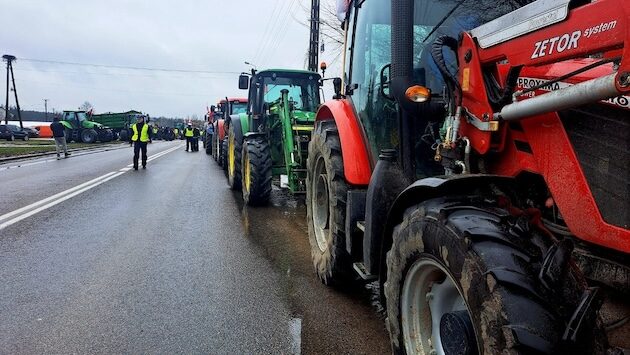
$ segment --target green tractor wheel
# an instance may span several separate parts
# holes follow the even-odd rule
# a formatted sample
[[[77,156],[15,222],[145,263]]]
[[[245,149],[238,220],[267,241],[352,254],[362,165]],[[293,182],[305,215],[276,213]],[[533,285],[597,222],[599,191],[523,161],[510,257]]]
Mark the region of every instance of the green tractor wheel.
[[[220,164],[227,178],[227,160],[228,140],[226,136],[222,141],[221,144],[221,148],[219,158]]]
[[[272,162],[270,148],[268,143],[265,137],[253,137],[245,141],[242,154],[242,186],[243,198],[246,204],[253,206],[266,204],[269,200],[272,188]]]
[[[92,129],[86,129],[81,132],[81,141],[84,143],[94,143],[97,141],[98,135],[96,131]]]
[[[241,174],[242,134],[240,131],[240,122],[236,121],[233,121],[229,128],[228,137],[227,162],[227,166],[228,184],[232,190],[241,190]]]
[[[68,128],[65,129],[65,134],[66,142],[69,143],[72,141],[73,137],[73,130]]]

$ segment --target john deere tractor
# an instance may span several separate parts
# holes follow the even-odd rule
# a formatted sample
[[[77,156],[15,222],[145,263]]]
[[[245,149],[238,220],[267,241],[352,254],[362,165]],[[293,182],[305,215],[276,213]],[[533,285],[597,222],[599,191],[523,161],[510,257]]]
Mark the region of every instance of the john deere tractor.
[[[64,111],[61,121],[65,128],[65,134],[67,142],[76,141],[74,142],[93,143],[98,141],[107,142],[114,140],[114,135],[113,130],[104,125],[90,120],[87,112],[83,111]]]
[[[251,75],[240,75],[239,80],[239,89],[249,89],[247,112],[237,115],[231,115],[228,121],[227,164],[229,183],[232,189],[242,188],[244,201],[250,205],[260,205],[268,202],[272,188],[272,180],[276,179],[281,188],[287,188],[294,194],[305,193],[306,165],[308,146],[313,128],[315,114],[320,104],[319,90],[321,75],[310,71],[275,69],[276,70],[252,71]]]

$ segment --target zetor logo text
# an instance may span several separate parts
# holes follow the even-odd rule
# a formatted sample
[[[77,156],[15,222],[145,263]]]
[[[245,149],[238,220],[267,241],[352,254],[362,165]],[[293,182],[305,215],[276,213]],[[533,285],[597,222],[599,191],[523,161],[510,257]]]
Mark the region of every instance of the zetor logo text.
[[[556,53],[561,53],[567,50],[576,49],[579,45],[579,41],[582,37],[589,38],[594,35],[600,33],[614,29],[618,21],[614,20],[606,23],[601,23],[598,25],[590,27],[583,31],[579,30],[550,38],[535,43],[535,49],[531,57],[531,59],[539,58]]]

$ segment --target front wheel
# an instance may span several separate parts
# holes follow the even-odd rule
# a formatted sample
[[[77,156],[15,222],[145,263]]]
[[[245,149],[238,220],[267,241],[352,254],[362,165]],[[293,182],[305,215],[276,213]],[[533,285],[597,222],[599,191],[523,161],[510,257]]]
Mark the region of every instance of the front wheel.
[[[232,190],[240,190],[242,179],[241,175],[242,149],[242,132],[240,132],[240,125],[236,120],[230,124],[228,134],[227,168],[228,178],[228,184]]]
[[[270,148],[268,143],[264,137],[254,137],[246,140],[244,145],[242,154],[243,158],[242,163],[243,170],[242,175],[242,192],[245,203],[251,206],[262,205],[266,204],[269,200],[272,188],[272,162]]]
[[[306,199],[308,230],[312,259],[315,270],[322,282],[328,285],[340,285],[353,280],[353,274],[350,256],[347,252],[345,246],[345,220],[347,187],[344,177],[341,145],[335,122],[331,121],[323,121],[316,123],[308,150],[306,189]]]
[[[28,141],[29,140],[29,136],[27,135],[26,135],[22,138],[24,142],[25,141]]]
[[[95,143],[98,137],[98,136],[97,132],[93,129],[86,129],[81,132],[81,139],[83,143]]]
[[[604,342],[597,324],[595,311],[586,315],[578,333],[578,344],[562,340],[569,320],[579,305],[582,295],[588,294],[580,275],[568,266],[564,275],[554,287],[544,286],[539,279],[543,262],[548,254],[550,241],[529,227],[528,218],[515,218],[495,205],[470,198],[441,198],[428,201],[407,209],[401,223],[394,228],[392,249],[387,253],[387,280],[384,286],[387,310],[387,326],[394,351],[398,354],[514,354],[603,353]]]

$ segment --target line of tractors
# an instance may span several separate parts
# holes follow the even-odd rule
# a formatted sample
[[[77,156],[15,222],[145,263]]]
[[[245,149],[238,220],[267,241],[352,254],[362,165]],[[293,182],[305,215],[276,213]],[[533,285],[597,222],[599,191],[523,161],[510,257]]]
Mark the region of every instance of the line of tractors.
[[[254,70],[239,77],[239,88],[248,90],[247,99],[225,98],[212,110],[217,116],[208,152],[224,168],[230,188],[240,190],[248,207],[268,203],[274,185],[305,196],[311,255],[316,274],[328,286],[347,287],[365,282],[378,282],[394,354],[619,353],[630,348],[629,326],[630,274],[630,2],[623,0],[578,1],[574,0],[376,1],[348,1],[341,16],[346,36],[343,78],[333,78],[334,99],[320,103],[321,76],[316,72],[284,69]]]

